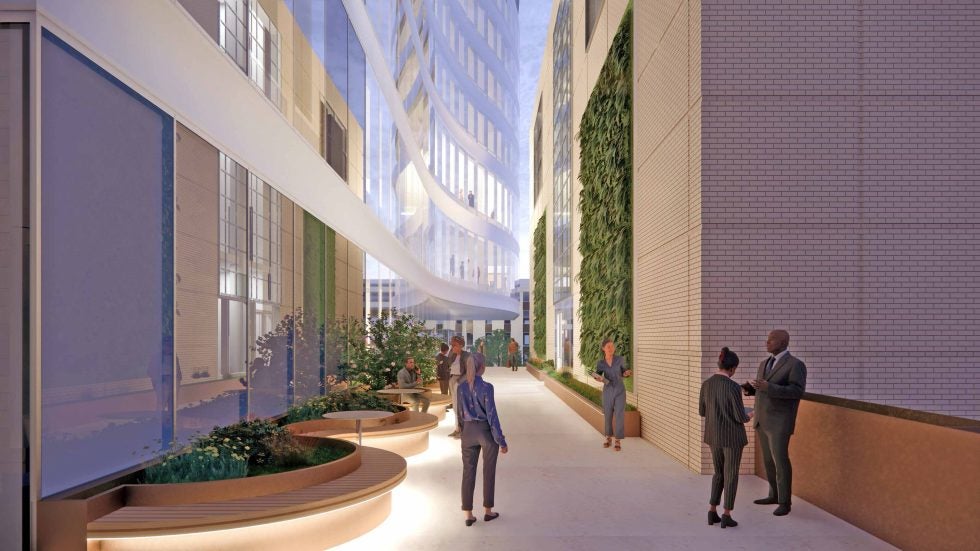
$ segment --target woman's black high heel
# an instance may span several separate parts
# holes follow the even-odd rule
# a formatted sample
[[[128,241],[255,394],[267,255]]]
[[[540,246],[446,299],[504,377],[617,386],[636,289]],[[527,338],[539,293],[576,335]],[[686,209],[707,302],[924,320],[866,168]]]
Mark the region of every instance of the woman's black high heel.
[[[708,525],[710,526],[716,523],[723,522],[720,516],[714,511],[708,511]]]
[[[732,519],[731,515],[723,514],[720,523],[722,528],[730,527],[734,527],[738,526],[738,523]]]

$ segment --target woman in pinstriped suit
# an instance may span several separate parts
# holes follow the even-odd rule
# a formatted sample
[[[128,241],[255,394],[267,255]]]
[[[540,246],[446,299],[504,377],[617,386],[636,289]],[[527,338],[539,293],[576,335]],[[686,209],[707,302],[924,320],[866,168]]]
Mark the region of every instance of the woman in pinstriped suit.
[[[739,363],[737,355],[726,347],[721,350],[718,361],[718,372],[702,383],[699,399],[699,415],[705,418],[704,442],[710,446],[714,467],[709,505],[708,524],[720,523],[722,528],[738,526],[731,516],[737,489],[739,468],[743,448],[748,444],[744,423],[751,420],[752,414],[745,409],[742,399],[741,386],[731,379]],[[725,493],[724,514],[719,518],[717,511],[723,488]]]

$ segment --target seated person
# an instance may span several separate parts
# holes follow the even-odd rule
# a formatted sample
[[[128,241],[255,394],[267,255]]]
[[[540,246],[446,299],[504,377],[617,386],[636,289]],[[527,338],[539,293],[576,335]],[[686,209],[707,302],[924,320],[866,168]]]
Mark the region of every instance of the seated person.
[[[399,371],[397,375],[398,388],[409,389],[419,388],[421,384],[421,378],[420,369],[416,367],[414,358],[409,357],[406,361],[406,366]],[[405,398],[413,404],[415,411],[419,411],[421,405],[421,411],[426,413],[430,405],[430,399],[422,394],[406,394]]]

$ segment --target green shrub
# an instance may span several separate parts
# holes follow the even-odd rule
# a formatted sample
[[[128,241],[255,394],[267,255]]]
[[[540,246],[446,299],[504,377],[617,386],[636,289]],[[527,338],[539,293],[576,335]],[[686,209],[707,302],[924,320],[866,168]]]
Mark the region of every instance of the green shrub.
[[[559,372],[552,369],[547,370],[547,375],[585,398],[597,406],[602,407],[602,389],[591,385],[577,379],[569,372]],[[630,404],[626,404],[626,411],[636,411],[636,407]]]
[[[299,405],[291,407],[287,412],[285,419],[287,423],[318,419],[325,413],[340,411],[367,410],[378,410],[396,412],[401,410],[389,400],[372,392],[351,390],[335,390],[323,396],[314,397]]]
[[[148,484],[162,484],[209,481],[245,477],[248,472],[248,463],[246,457],[239,454],[237,458],[230,453],[222,453],[217,447],[213,451],[208,448],[195,448],[188,452],[177,454],[168,454],[161,463],[148,467],[144,472],[143,481]]]
[[[329,445],[322,445],[314,448],[304,448],[301,456],[293,455],[290,461],[286,464],[275,463],[261,466],[249,469],[248,476],[259,476],[269,474],[273,474],[294,469],[324,464],[341,458],[352,452],[353,448]]]
[[[533,297],[533,349],[538,358],[546,356],[546,337],[547,333],[546,320],[546,256],[546,211],[538,221],[533,236],[533,278],[534,282]]]
[[[582,118],[579,132],[581,165],[579,176],[581,182],[580,201],[580,238],[578,246],[582,261],[578,276],[581,294],[579,309],[581,322],[579,359],[586,368],[596,365],[600,355],[600,344],[604,338],[613,338],[619,352],[631,366],[632,305],[632,8],[630,4],[625,13]]]

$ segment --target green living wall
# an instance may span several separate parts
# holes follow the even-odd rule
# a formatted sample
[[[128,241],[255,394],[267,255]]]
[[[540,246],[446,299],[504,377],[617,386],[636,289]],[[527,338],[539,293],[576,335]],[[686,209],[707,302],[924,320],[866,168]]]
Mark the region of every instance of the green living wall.
[[[632,309],[632,6],[631,2],[622,20],[583,116],[579,133],[581,166],[579,177],[581,183],[580,202],[580,239],[578,247],[582,257],[579,280],[581,294],[579,312],[581,321],[580,338],[580,360],[587,370],[591,370],[599,359],[601,341],[608,337],[616,341],[617,351],[631,366]]]
[[[546,355],[546,337],[547,333],[546,322],[546,214],[543,214],[536,226],[533,236],[533,275],[534,287],[532,300],[533,304],[533,349],[536,357],[544,359]]]

